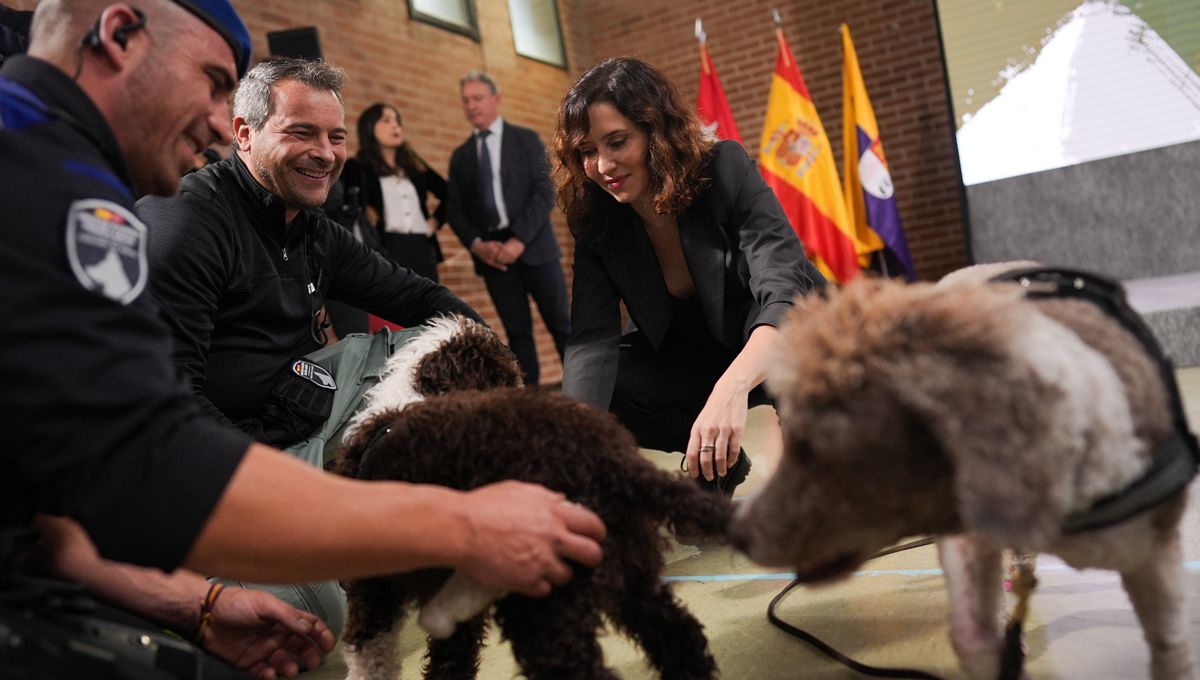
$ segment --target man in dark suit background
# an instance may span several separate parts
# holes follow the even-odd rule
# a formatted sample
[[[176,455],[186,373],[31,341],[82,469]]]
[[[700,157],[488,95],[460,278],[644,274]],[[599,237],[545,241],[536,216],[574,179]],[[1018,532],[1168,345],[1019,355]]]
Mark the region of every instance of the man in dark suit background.
[[[531,294],[562,358],[570,327],[565,277],[559,261],[561,254],[549,217],[554,198],[545,147],[535,131],[506,122],[499,114],[500,96],[493,78],[477,70],[460,78],[460,92],[465,116],[475,129],[470,138],[453,152],[449,166],[447,218],[453,230],[473,256],[476,274],[482,276],[505,329],[508,341],[520,364],[527,385],[538,385],[539,369],[528,298]]]

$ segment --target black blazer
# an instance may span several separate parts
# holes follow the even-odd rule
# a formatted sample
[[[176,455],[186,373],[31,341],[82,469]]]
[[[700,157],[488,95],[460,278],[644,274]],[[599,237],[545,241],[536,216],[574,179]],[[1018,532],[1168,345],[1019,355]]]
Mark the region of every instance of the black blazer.
[[[722,141],[715,146],[710,164],[712,183],[677,220],[682,248],[710,332],[721,344],[739,353],[754,328],[762,324],[778,326],[795,297],[825,283],[823,277],[807,258],[802,245],[774,195],[740,144]],[[614,210],[605,230],[593,238],[576,240],[571,324],[572,332],[565,351],[563,393],[605,409],[609,406],[618,368],[621,321],[619,302],[624,301],[632,320],[657,351],[669,329],[672,302],[653,246],[633,208],[623,205]]]
[[[505,119],[501,135],[501,182],[510,229],[526,245],[520,261],[532,266],[560,259],[561,253],[549,217],[554,201],[554,192],[549,175],[549,166],[545,148],[535,131],[512,124]],[[483,236],[486,217],[483,210],[475,136],[473,133],[451,156],[448,181],[447,218],[451,227],[467,249],[475,239]],[[477,274],[487,266],[474,257]]]
[[[347,159],[340,179],[346,187],[358,187],[360,191],[359,198],[361,207],[372,207],[379,217],[379,222],[373,225],[382,239],[386,222],[380,177],[369,165],[357,159]],[[431,193],[440,201],[432,216],[440,229],[446,222],[446,180],[430,167],[425,172],[409,177],[415,188],[423,217],[428,219],[430,215],[427,205],[427,197]],[[444,261],[435,233],[429,236],[434,244],[437,262]]]

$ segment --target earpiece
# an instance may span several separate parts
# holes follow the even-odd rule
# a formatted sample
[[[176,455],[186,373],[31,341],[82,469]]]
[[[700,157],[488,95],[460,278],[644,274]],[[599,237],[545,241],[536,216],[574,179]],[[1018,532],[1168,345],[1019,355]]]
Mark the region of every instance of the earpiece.
[[[127,48],[128,35],[141,29],[146,25],[146,16],[141,10],[134,8],[135,15],[137,16],[137,20],[128,24],[121,26],[114,30],[113,35],[113,39],[123,50]]]
[[[145,26],[147,18],[141,10],[134,8],[133,10],[137,17],[137,20],[117,28],[113,31],[112,40],[123,49],[127,48],[129,34],[141,29]],[[99,17],[80,42],[89,49],[97,49],[101,47],[100,26]]]
[[[96,49],[100,47],[99,25],[100,19],[96,21],[82,39],[81,43],[82,45],[91,49]]]

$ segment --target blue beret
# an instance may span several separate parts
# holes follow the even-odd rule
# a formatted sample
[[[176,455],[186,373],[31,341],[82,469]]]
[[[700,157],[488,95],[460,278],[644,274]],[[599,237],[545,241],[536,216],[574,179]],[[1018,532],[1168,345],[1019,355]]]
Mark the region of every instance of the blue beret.
[[[229,0],[173,0],[202,20],[222,36],[232,49],[237,67],[237,74],[239,79],[247,72],[251,56],[251,40],[249,31]]]

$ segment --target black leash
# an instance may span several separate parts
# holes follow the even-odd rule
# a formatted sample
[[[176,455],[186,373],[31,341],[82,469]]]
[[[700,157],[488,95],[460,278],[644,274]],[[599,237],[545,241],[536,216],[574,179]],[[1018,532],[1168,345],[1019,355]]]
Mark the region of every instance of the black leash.
[[[921,670],[902,668],[876,667],[859,662],[839,651],[810,633],[783,621],[775,614],[776,607],[791,591],[802,583],[797,578],[775,596],[768,608],[767,617],[772,624],[791,635],[802,640],[833,660],[863,675],[874,677],[895,678],[906,678],[922,680],[942,680],[940,677]],[[936,540],[932,537],[927,537],[889,548],[871,556],[871,560],[892,554],[932,544]]]

